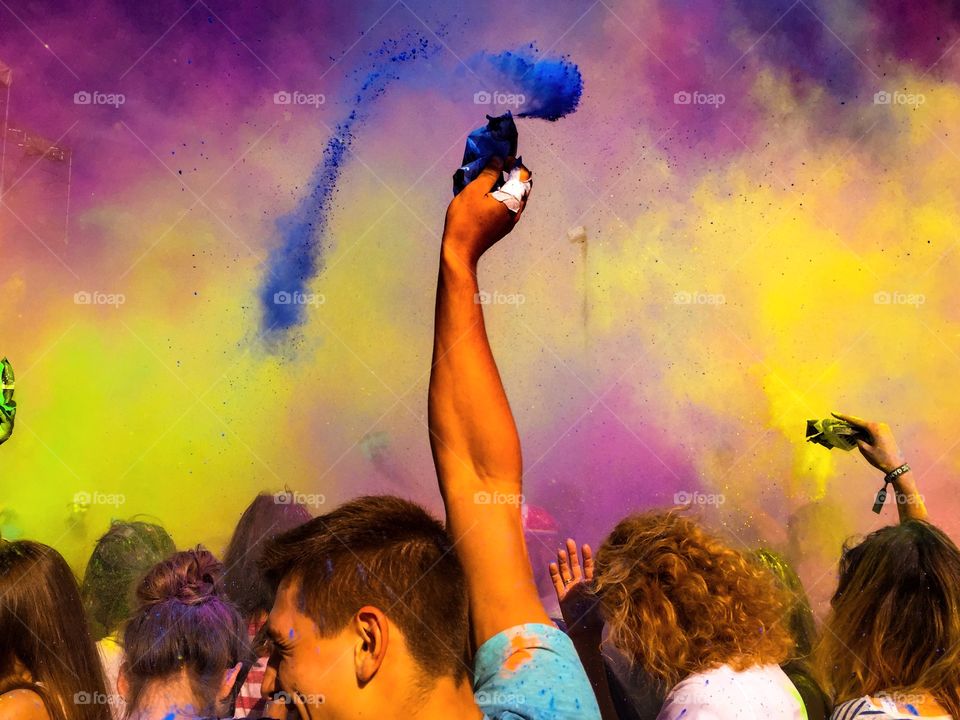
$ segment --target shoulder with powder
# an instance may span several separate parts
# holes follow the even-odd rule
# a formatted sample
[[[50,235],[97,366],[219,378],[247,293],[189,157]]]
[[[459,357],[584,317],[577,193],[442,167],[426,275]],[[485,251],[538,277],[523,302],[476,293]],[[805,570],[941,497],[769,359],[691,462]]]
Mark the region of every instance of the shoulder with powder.
[[[28,689],[19,689],[0,695],[0,720],[51,720],[49,715],[40,696],[36,693]]]

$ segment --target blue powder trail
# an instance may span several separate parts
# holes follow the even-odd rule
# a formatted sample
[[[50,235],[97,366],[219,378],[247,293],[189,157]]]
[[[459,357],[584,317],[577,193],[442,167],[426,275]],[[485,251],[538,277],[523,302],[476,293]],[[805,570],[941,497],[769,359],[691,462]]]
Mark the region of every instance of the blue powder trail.
[[[324,262],[322,241],[327,230],[337,183],[355,136],[354,130],[368,118],[370,108],[394,80],[398,79],[400,66],[437,51],[426,39],[416,34],[400,40],[388,40],[370,55],[372,62],[354,97],[350,111],[335,127],[309,182],[310,192],[304,196],[293,210],[276,221],[276,227],[280,240],[267,259],[265,273],[259,292],[262,310],[261,327],[262,336],[268,346],[275,346],[286,338],[288,331],[304,323],[308,284],[322,269]]]
[[[481,53],[473,58],[473,66],[481,77],[486,77],[485,68],[492,69],[498,82],[503,83],[503,87],[494,88],[499,92],[508,91],[525,96],[520,112],[514,114],[518,117],[532,117],[555,121],[575,111],[579,104],[583,89],[583,80],[579,67],[566,57],[540,57],[535,44],[531,43],[516,50],[497,53]]]

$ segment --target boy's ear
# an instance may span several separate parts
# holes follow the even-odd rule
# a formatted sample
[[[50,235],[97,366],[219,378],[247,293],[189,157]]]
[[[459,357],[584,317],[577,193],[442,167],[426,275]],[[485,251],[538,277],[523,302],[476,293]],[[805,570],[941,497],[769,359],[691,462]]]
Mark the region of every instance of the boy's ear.
[[[379,609],[373,606],[364,606],[358,610],[354,618],[354,628],[357,634],[355,650],[355,666],[358,683],[364,685],[373,679],[384,661],[390,641],[389,621],[384,613]]]
[[[126,672],[125,667],[121,664],[118,674],[116,686],[116,690],[125,700],[129,700],[129,681]]]
[[[228,699],[231,695],[242,668],[242,663],[238,662],[231,668],[226,671],[218,693],[218,700],[222,701]]]

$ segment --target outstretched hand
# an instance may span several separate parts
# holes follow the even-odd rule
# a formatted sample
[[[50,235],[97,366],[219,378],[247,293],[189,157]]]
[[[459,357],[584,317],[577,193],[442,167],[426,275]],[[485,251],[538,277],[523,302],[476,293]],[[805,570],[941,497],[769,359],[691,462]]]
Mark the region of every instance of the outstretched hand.
[[[592,550],[589,545],[582,545],[583,565],[581,565],[576,542],[572,539],[567,539],[566,548],[557,549],[558,562],[550,564],[549,569],[564,620],[568,627],[568,633],[600,632],[604,624],[599,609],[599,601],[593,591],[594,565]]]
[[[860,451],[870,464],[887,475],[905,464],[905,459],[888,424],[863,420],[855,416],[833,413],[835,417],[848,423],[858,429],[865,438],[858,439],[857,443]],[[923,496],[919,492],[912,473],[908,471],[893,480],[899,518],[901,522],[908,520],[927,520],[928,516]]]
[[[446,250],[452,250],[459,259],[472,265],[491,247],[510,232],[519,220],[525,207],[527,198],[522,199],[518,212],[514,213],[507,208],[505,204],[493,198],[490,193],[502,176],[505,161],[495,157],[474,180],[470,183],[451,201],[446,214],[443,243]],[[525,168],[521,173],[521,180],[528,180],[531,174]],[[507,170],[512,167],[513,159],[508,157]]]
[[[833,413],[834,417],[844,421],[860,430],[868,439],[858,439],[857,444],[860,451],[870,464],[887,474],[903,465],[905,461],[890,427],[885,423],[880,423],[864,420],[855,416]]]

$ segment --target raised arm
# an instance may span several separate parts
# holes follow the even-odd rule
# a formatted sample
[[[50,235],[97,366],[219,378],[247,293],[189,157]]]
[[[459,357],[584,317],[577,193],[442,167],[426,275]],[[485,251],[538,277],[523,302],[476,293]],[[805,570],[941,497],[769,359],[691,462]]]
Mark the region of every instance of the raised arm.
[[[503,169],[501,161],[495,161],[451,202],[447,212],[441,251],[437,297],[433,362],[429,393],[429,421],[432,450],[447,516],[447,523],[466,571],[474,640],[477,646],[506,628],[527,623],[550,623],[539,599],[525,547],[521,521],[522,465],[519,437],[486,334],[476,273],[478,262],[483,253],[511,231],[524,210],[514,214],[488,194]]]
[[[906,463],[889,425],[865,420],[858,417],[834,413],[834,416],[859,428],[869,436],[870,440],[858,440],[858,446],[863,456],[871,465],[887,475]],[[907,471],[892,481],[900,522],[910,519],[927,520],[928,516],[923,499],[918,490],[912,471]]]

